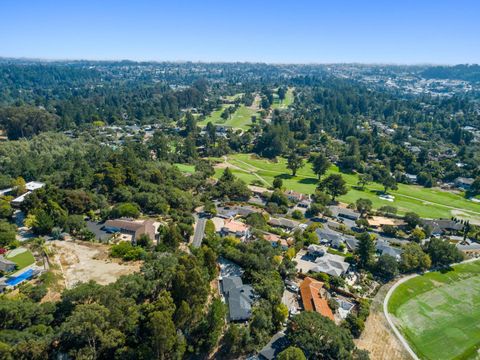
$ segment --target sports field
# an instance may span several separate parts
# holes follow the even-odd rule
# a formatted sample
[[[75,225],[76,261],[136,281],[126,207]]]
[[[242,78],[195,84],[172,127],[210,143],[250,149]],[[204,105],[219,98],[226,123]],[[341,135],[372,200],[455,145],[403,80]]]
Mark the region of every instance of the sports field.
[[[399,213],[413,211],[426,218],[450,218],[454,215],[458,217],[480,221],[480,205],[464,198],[460,195],[438,189],[429,189],[413,185],[398,184],[398,190],[388,192],[395,197],[393,202],[382,200],[378,196],[383,190],[383,186],[376,183],[369,184],[363,191],[351,187],[356,187],[358,178],[356,174],[341,174],[351,189],[346,195],[339,197],[340,202],[351,203],[360,198],[367,198],[371,200],[375,209],[388,204],[397,207]],[[297,170],[297,174],[294,178],[286,167],[286,160],[280,157],[277,162],[255,157],[249,154],[236,154],[228,156],[226,166],[230,166],[234,174],[248,183],[258,179],[266,185],[272,185],[274,177],[282,177],[285,188],[308,194],[314,193],[318,181],[308,162],[303,169]],[[332,166],[328,173],[339,173],[338,167]],[[217,176],[221,175],[222,169],[217,169]],[[225,159],[218,159],[219,162]]]
[[[480,261],[475,261],[454,266],[453,270],[445,273],[433,272],[413,278],[400,285],[393,293],[388,303],[388,310],[395,318],[396,326],[402,333],[418,356],[422,359],[474,359],[479,357],[480,340]]]

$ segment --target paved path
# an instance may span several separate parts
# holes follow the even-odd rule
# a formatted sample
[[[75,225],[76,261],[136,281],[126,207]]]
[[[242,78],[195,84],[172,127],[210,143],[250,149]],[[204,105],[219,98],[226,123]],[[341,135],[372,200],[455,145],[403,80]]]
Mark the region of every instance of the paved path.
[[[204,236],[205,229],[206,219],[200,217],[196,223],[195,229],[192,242],[192,245],[197,248],[200,247]]]

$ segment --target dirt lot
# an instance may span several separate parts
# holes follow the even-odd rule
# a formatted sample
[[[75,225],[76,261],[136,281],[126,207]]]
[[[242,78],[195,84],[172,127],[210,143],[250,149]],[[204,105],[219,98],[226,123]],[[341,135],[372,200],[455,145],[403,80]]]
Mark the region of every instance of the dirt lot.
[[[114,282],[119,276],[139,271],[141,263],[137,262],[121,263],[114,259],[108,258],[108,246],[100,244],[76,241],[53,241],[50,246],[54,253],[53,262],[59,265],[64,279],[66,288],[71,288],[80,282],[86,282],[93,280],[100,284],[105,285]]]
[[[385,285],[378,292],[373,301],[371,308],[371,312],[365,324],[365,329],[359,339],[354,341],[358,348],[368,350],[370,353],[370,358],[373,360],[409,360],[410,357],[392,331],[389,326],[383,312],[383,301],[390,285]]]

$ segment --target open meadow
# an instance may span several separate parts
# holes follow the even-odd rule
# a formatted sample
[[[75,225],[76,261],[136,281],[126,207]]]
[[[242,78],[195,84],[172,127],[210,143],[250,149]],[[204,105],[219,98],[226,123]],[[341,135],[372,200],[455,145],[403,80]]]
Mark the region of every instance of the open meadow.
[[[340,202],[349,203],[355,202],[359,198],[369,198],[372,202],[375,209],[385,205],[395,206],[401,214],[406,212],[413,211],[426,218],[450,218],[454,216],[480,222],[480,204],[471,201],[458,194],[435,188],[426,188],[415,185],[398,184],[398,190],[388,192],[395,197],[393,202],[380,199],[378,195],[383,191],[383,185],[376,183],[372,183],[366,186],[363,191],[357,188],[358,175],[354,174],[347,174],[341,173],[351,190],[346,195],[339,197]],[[263,182],[267,186],[271,186],[275,177],[281,177],[286,188],[307,194],[314,193],[318,182],[309,162],[297,172],[296,176],[292,178],[290,170],[286,169],[286,159],[278,158],[276,162],[254,156],[250,154],[233,154],[224,159],[217,160],[225,163],[216,170],[216,177],[220,176],[222,172],[222,167],[230,166],[234,174],[250,184],[254,180]],[[340,172],[336,166],[332,166],[327,174]]]
[[[394,320],[397,327],[407,340],[417,355],[422,359],[471,359],[478,358],[478,351],[480,347],[480,306],[480,260],[461,264],[454,266],[452,271],[444,272],[432,272],[411,279],[399,285],[392,295],[388,303],[388,312],[394,316]]]

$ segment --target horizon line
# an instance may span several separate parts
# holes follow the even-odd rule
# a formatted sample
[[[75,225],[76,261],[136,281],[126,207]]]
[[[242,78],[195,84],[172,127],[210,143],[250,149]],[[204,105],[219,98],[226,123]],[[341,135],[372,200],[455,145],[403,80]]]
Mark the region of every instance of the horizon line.
[[[262,61],[240,60],[233,61],[225,60],[164,60],[156,59],[142,60],[138,59],[136,60],[125,58],[113,58],[91,59],[87,58],[37,57],[32,57],[0,56],[0,61],[9,60],[17,60],[43,62],[120,62],[145,63],[175,63],[214,64],[255,64],[274,65],[278,66],[283,65],[361,65],[384,66],[440,66],[475,65],[479,65],[480,63],[471,63],[467,62],[463,63],[420,62],[416,63],[389,62],[363,62],[357,61],[317,62],[313,61],[307,62],[274,62]]]

